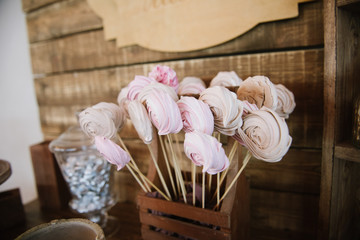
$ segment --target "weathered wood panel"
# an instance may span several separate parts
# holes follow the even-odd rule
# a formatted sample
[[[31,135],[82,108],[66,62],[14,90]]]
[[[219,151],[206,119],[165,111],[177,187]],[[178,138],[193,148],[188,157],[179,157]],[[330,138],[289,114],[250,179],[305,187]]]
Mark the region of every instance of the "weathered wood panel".
[[[63,0],[22,0],[22,5],[23,11],[28,12],[32,11],[50,4],[61,1]]]
[[[281,191],[288,191],[300,193],[306,193],[319,194],[320,190],[320,184],[321,154],[321,150],[313,150],[291,149],[289,151],[279,163],[269,163],[255,159],[251,159],[246,169],[246,175],[249,176],[251,187],[258,189]]]
[[[316,221],[318,213],[318,204],[319,196],[317,195],[298,194],[289,192],[283,192],[269,191],[257,189],[251,189],[251,239],[316,239],[317,226]],[[275,235],[265,236],[267,231]]]
[[[289,118],[288,123],[291,135],[297,136],[293,139],[293,146],[319,148],[321,144],[322,124],[322,94],[323,52],[320,48],[314,50],[281,52],[243,55],[224,57],[166,62],[165,64],[175,69],[180,79],[186,76],[197,76],[208,80],[215,76],[218,71],[236,71],[240,77],[245,78],[254,75],[266,75],[275,83],[282,83],[295,93],[297,106],[294,112]],[[61,132],[71,123],[75,122],[74,113],[77,110],[101,101],[115,102],[120,89],[125,86],[137,75],[147,75],[155,64],[142,64],[137,65],[74,73],[49,76],[35,79],[35,85],[40,111],[41,121],[45,137],[52,138]]]
[[[30,42],[55,38],[73,33],[82,32],[91,29],[98,29],[102,27],[102,22],[100,17],[96,16],[87,4],[85,0],[71,0],[67,1],[63,1],[53,4],[30,13],[27,16],[28,37]]]
[[[204,50],[181,53],[173,53],[153,51],[135,45],[121,48],[116,47],[115,41],[104,41],[103,30],[88,31],[49,41],[30,44],[33,69],[34,74],[54,73],[93,68],[160,61],[217,55],[232,54],[243,52],[259,51],[291,48],[298,47],[318,46],[323,44],[322,11],[322,5],[319,1],[300,5],[300,17],[293,19],[261,24],[240,37],[226,43]],[[68,34],[82,30],[100,28],[99,19],[91,19],[91,14],[85,2],[81,1],[66,1],[51,6],[43,12],[35,12],[28,16],[28,24],[30,39],[38,37],[36,41]],[[67,18],[69,12],[76,17]],[[90,26],[93,21],[94,25]]]

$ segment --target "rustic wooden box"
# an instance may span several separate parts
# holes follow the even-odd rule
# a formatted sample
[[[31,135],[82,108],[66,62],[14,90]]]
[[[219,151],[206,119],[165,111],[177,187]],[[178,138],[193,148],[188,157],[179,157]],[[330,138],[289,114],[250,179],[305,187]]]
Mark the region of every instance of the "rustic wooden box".
[[[141,231],[143,239],[201,239],[212,240],[249,239],[249,221],[250,217],[249,202],[249,185],[244,172],[237,182],[233,189],[224,200],[218,212],[210,209],[204,209],[180,202],[173,202],[151,197],[142,192],[138,196],[137,203],[139,208],[139,212],[141,225]],[[237,159],[234,159],[234,163],[232,164],[228,174],[226,185],[229,185],[238,169]],[[149,178],[157,183],[156,174],[151,163],[149,167]],[[159,166],[162,168],[162,160],[160,152],[158,159]]]

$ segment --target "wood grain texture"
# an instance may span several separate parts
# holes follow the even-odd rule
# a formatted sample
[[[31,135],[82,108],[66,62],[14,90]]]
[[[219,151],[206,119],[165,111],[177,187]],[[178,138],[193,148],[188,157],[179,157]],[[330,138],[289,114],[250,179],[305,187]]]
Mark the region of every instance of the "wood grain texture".
[[[337,158],[360,163],[360,149],[353,146],[352,144],[348,143],[340,143],[342,144],[338,144],[335,146],[334,155]]]
[[[49,149],[49,143],[50,142],[46,141],[41,143],[30,146],[30,150],[36,183],[37,190],[40,203],[42,208],[47,209],[54,209],[59,210],[67,207],[70,199],[70,193],[67,185],[62,175],[58,165],[54,156]]]
[[[360,239],[360,202],[356,195],[360,193],[360,164],[358,163],[335,158],[334,161],[334,171],[333,176],[331,213],[330,224],[331,227],[329,235],[329,239]]]
[[[360,54],[358,50],[359,46],[360,24],[360,15],[357,13],[353,13],[346,10],[338,9],[337,22],[338,26],[337,41],[337,65],[336,104],[337,112],[335,122],[336,120],[336,130],[335,142],[336,144],[352,138],[352,130],[353,110],[355,99],[360,93],[360,83],[359,79],[360,71],[359,65],[360,61]]]
[[[320,190],[320,184],[321,154],[321,150],[312,150],[290,149],[281,161],[277,163],[269,163],[255,159],[251,159],[246,170],[246,175],[250,177],[251,188],[268,190],[290,192],[319,194]]]
[[[89,30],[90,29],[98,29],[102,27],[102,23],[100,18],[94,15],[90,7],[81,0],[68,0],[56,3],[27,14],[26,20],[27,18],[28,37],[30,42],[46,40],[59,37],[70,34]]]
[[[336,69],[336,30],[335,5],[335,1],[330,1],[324,0],[324,80],[324,104],[324,126],[322,148],[322,158],[321,181],[321,189],[319,209],[319,223],[318,238],[324,240],[329,238],[330,211],[331,201],[332,172],[333,170],[333,150],[335,135],[335,91]]]
[[[61,1],[64,1],[62,0],[22,0],[22,5],[23,11],[28,13],[29,12],[45,6],[47,5]]]
[[[30,46],[33,70],[33,74],[55,73],[94,68],[141,63],[179,59],[185,59],[217,55],[233,54],[247,52],[304,47],[323,45],[322,5],[320,1],[312,3],[300,4],[300,17],[290,20],[286,20],[261,24],[254,28],[244,35],[226,43],[205,50],[182,53],[175,53],[152,51],[135,45],[121,48],[117,48],[114,41],[105,41],[102,30],[89,31],[49,41],[34,43]],[[57,11],[53,6],[55,14],[50,12],[34,15],[34,20],[28,19],[28,23],[29,35],[39,36],[51,33],[53,37],[65,34],[67,28],[72,28],[76,29],[83,28],[93,20],[86,20],[88,12],[84,10],[83,17],[70,18],[72,23],[63,27],[57,26],[51,27],[50,21],[56,21],[51,24],[66,24],[66,21],[56,19],[66,18],[69,10],[61,10]],[[75,6],[80,5],[78,10],[74,9],[70,11],[79,11],[87,8],[82,1],[70,1]],[[36,27],[36,19],[38,19],[38,27]],[[73,21],[79,18],[79,23]],[[47,29],[54,29],[54,33]],[[60,4],[69,4],[68,1]],[[60,15],[62,11],[66,16]],[[47,17],[41,16],[47,13]]]
[[[251,189],[251,225],[252,229],[251,233],[252,239],[261,239],[254,236],[264,234],[260,231],[256,232],[256,229],[268,230],[272,230],[275,232],[282,232],[284,239],[316,239],[317,228],[316,219],[318,215],[318,204],[319,196],[317,195],[298,194],[289,192],[283,192],[269,191],[258,189]],[[302,238],[295,236],[299,234]],[[273,236],[269,236],[270,240]]]

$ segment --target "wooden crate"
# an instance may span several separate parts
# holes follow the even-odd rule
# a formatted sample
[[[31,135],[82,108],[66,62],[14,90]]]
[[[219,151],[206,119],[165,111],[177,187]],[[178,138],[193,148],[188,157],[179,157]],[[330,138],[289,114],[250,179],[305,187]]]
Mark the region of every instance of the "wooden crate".
[[[174,202],[148,196],[144,193],[139,194],[137,200],[139,211],[141,226],[141,231],[143,239],[185,239],[210,239],[214,240],[237,239],[249,239],[249,221],[250,217],[249,196],[249,185],[244,173],[243,173],[232,190],[224,200],[219,210],[204,209],[180,202]],[[226,186],[230,184],[237,172],[239,164],[235,157],[227,176]],[[150,164],[148,178],[156,183],[159,183],[153,164]],[[158,153],[158,164],[161,169],[165,169],[163,163],[162,153]]]

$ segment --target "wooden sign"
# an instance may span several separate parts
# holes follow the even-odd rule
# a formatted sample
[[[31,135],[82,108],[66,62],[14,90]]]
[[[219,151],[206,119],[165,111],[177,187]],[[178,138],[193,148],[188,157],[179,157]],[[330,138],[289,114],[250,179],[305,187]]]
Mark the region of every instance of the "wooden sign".
[[[313,0],[200,0],[138,0],[134,1],[124,0],[87,0],[92,8],[103,20],[105,32],[105,38],[108,40],[115,39],[119,47],[135,44],[154,50],[171,52],[176,51],[176,52],[196,50],[206,48],[223,43],[236,37],[246,32],[261,22],[266,22],[295,17],[298,16],[298,3]]]

